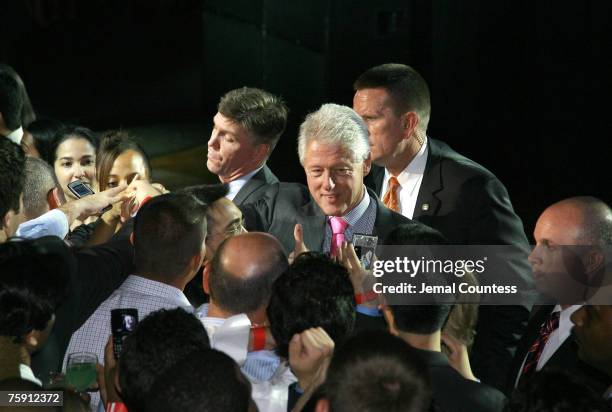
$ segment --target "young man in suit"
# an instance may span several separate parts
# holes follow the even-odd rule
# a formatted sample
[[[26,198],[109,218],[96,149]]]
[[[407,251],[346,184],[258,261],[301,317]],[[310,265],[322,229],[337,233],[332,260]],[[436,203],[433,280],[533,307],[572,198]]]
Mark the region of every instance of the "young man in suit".
[[[221,98],[218,107],[218,111],[214,117],[214,127],[208,142],[207,167],[210,172],[218,176],[221,183],[229,183],[229,192],[226,197],[238,206],[255,201],[260,198],[268,185],[278,182],[277,178],[265,164],[286,126],[288,110],[283,100],[261,89],[243,87],[230,91]]]
[[[593,197],[574,197],[556,203],[547,208],[538,219],[534,232],[536,246],[529,258],[538,290],[553,300],[555,304],[542,306],[535,311],[519,344],[512,366],[508,384],[509,388],[516,388],[521,381],[530,379],[537,371],[559,368],[590,381],[603,392],[606,381],[605,377],[578,358],[578,347],[574,336],[570,333],[573,325],[570,319],[581,308],[584,301],[589,299],[589,287],[605,260],[600,248],[610,243],[610,233],[612,233],[612,210],[603,202]]]
[[[292,183],[283,183],[270,186],[260,201],[242,208],[247,229],[268,232],[277,237],[287,252],[301,252],[305,250],[328,252],[333,256],[343,240],[351,241],[355,233],[377,236],[380,242],[396,225],[410,221],[401,215],[390,210],[381,203],[373,192],[367,190],[362,179],[370,171],[371,163],[367,129],[362,119],[349,107],[326,103],[318,111],[311,113],[301,125],[298,140],[298,154],[306,175],[308,187]]]
[[[426,133],[431,111],[429,88],[420,74],[410,67],[402,64],[384,64],[368,69],[355,81],[353,107],[368,125],[373,167],[365,182],[383,201],[388,207],[408,217],[440,231],[452,244],[502,245],[515,245],[525,249],[525,260],[509,262],[516,277],[513,283],[526,285],[531,281],[526,260],[527,241],[520,218],[515,214],[504,186],[493,174],[482,166],[456,152],[443,142],[428,137]],[[503,376],[510,364],[517,340],[524,328],[530,308],[518,306],[481,306],[472,360],[477,377],[500,388],[504,385]]]

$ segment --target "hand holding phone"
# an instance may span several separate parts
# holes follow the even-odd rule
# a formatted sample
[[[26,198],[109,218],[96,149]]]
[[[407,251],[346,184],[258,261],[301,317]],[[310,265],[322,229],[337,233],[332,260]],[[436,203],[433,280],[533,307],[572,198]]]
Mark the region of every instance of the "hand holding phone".
[[[118,360],[123,347],[123,342],[125,338],[132,333],[138,323],[138,311],[134,308],[123,308],[111,310],[111,329],[113,340],[113,350],[115,358]]]
[[[71,182],[67,185],[68,188],[78,199],[95,194],[95,193],[88,183],[84,182],[80,180],[75,181]],[[104,213],[112,209],[112,205],[109,205],[102,209],[101,213]]]

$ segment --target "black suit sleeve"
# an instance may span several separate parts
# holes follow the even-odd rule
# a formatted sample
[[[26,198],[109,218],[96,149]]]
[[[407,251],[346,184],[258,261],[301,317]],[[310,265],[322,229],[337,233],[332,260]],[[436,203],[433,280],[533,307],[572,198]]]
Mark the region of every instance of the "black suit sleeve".
[[[115,289],[119,287],[125,278],[134,271],[133,262],[133,247],[126,236],[99,246],[74,251],[73,255],[76,261],[76,270],[71,276],[68,297],[60,305],[56,311],[56,324],[45,346],[32,356],[32,368],[38,377],[48,377],[49,372],[60,370],[65,353],[72,335],[91,315],[103,301],[109,297]]]
[[[79,250],[74,253],[77,263],[77,276],[74,280],[74,288],[79,290],[80,304],[77,310],[79,314],[78,323],[82,324],[113,291],[118,288],[128,275],[134,271],[133,262],[133,247],[127,238],[123,238],[98,246]]]
[[[486,383],[503,391],[505,387],[505,379],[509,371],[516,348],[526,327],[531,307],[530,302],[526,301],[521,305],[482,305],[479,309],[479,318],[476,328],[476,337],[472,351],[472,366],[477,377]],[[521,248],[521,257],[502,264],[510,266],[502,270],[515,276],[511,283],[526,291],[532,282],[527,258],[528,254],[527,242],[521,220],[514,214],[507,191],[497,178],[489,177],[479,191],[479,197],[473,210],[467,243],[475,244],[506,245],[515,245]]]

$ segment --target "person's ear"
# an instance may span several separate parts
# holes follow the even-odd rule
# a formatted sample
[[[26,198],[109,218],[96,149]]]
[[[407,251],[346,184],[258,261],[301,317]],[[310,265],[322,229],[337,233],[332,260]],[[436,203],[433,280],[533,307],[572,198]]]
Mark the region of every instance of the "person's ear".
[[[605,264],[605,259],[604,255],[600,249],[595,247],[588,251],[584,260],[585,271],[587,275],[597,274]]]
[[[11,216],[13,215],[13,211],[9,210],[2,218],[0,221],[0,243],[4,242],[5,241],[11,237],[12,235],[10,227]]]
[[[393,312],[389,306],[383,305],[382,310],[383,314],[388,326],[389,331],[392,335],[397,336],[399,335],[399,331],[397,329],[395,321]]]
[[[47,202],[50,210],[56,209],[61,206],[65,203],[65,198],[64,194],[62,190],[56,186],[48,192],[47,197]]]
[[[409,111],[402,115],[402,127],[404,130],[404,135],[406,138],[410,137],[417,128],[419,121],[419,117],[417,113],[413,111]]]
[[[27,349],[29,353],[33,353],[37,348],[39,344],[40,338],[40,331],[33,329],[25,335],[24,340],[26,348]]]
[[[271,146],[268,144],[258,144],[255,149],[255,152],[253,158],[262,160],[267,159],[271,151]]]
[[[1,223],[0,229],[8,228],[9,226],[10,220],[10,216],[11,210],[9,210],[2,218],[0,223]]]
[[[372,162],[371,151],[368,155],[368,157],[364,160],[363,165],[363,175],[364,177],[368,175],[371,169]]]
[[[209,278],[210,267],[210,263],[208,263],[204,266],[203,275],[203,286],[204,292],[208,295],[210,295]]]
[[[329,402],[326,398],[322,398],[318,400],[315,408],[315,412],[329,412],[330,408],[329,407]]]
[[[192,256],[189,263],[189,273],[192,274],[196,274],[199,269],[202,265],[203,259],[204,257],[201,251],[198,253]]]

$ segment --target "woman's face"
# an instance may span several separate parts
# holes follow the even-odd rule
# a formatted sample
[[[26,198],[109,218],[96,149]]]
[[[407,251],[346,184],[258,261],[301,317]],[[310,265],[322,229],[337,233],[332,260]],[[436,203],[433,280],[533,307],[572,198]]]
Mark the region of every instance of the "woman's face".
[[[73,200],[77,199],[67,187],[68,184],[74,181],[79,180],[83,181],[94,187],[96,183],[95,170],[95,148],[89,141],[83,138],[75,137],[71,137],[61,143],[58,147],[56,153],[56,159],[54,163],[54,169],[59,182],[67,198]]]
[[[133,150],[127,150],[119,155],[114,162],[106,183],[106,188],[116,187],[123,184],[129,185],[136,176],[137,175],[142,179],[149,179],[145,161],[140,153]]]

